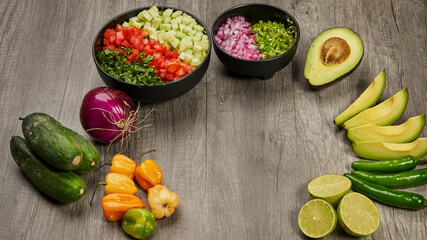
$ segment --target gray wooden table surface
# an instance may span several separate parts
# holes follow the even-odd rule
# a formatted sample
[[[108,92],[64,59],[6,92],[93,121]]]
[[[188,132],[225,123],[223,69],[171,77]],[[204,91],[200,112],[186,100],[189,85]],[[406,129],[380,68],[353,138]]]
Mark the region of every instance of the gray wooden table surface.
[[[387,67],[387,85],[380,100],[386,99],[406,86],[409,92],[408,107],[397,123],[403,123],[407,118],[427,113],[427,56],[426,52],[427,32],[426,18],[427,4],[426,0],[386,0],[370,1],[348,0],[273,0],[265,2],[288,10],[297,20],[301,28],[301,38],[295,58],[287,67],[276,73],[272,79],[265,81],[237,76],[228,72],[213,52],[208,70],[200,83],[184,96],[163,103],[142,105],[142,116],[155,108],[145,122],[153,125],[141,132],[139,138],[134,135],[125,154],[133,158],[150,149],[158,151],[147,155],[160,165],[164,174],[163,184],[179,194],[180,204],[173,217],[156,221],[156,231],[147,239],[305,239],[297,224],[298,210],[310,197],[306,189],[308,181],[320,175],[331,173],[342,174],[351,170],[350,163],[358,159],[351,151],[351,143],[346,139],[345,132],[334,126],[333,119],[351,103],[383,69]],[[225,1],[177,0],[155,1],[96,0],[91,1],[3,0],[0,4],[0,148],[3,156],[0,165],[0,239],[130,239],[121,228],[120,222],[106,222],[100,204],[102,190],[97,193],[94,206],[89,206],[90,194],[71,204],[59,204],[48,199],[37,191],[25,177],[13,160],[9,148],[10,135],[22,135],[20,117],[36,111],[48,113],[66,126],[88,136],[80,126],[79,111],[82,98],[90,89],[104,85],[95,68],[91,54],[91,47],[94,36],[105,21],[124,11],[143,6],[160,5],[182,8],[193,13],[210,27],[217,15],[228,8],[247,1]],[[312,40],[322,31],[333,26],[344,26],[355,30],[364,42],[365,52],[361,65],[348,77],[324,90],[311,90],[304,79],[303,72],[306,52]],[[412,211],[394,208],[376,203],[381,215],[380,229],[365,239],[427,239],[427,210]],[[98,181],[103,181],[109,168],[83,175],[90,193]],[[325,239],[353,239],[339,228]],[[103,162],[109,162],[106,145],[96,144]],[[427,185],[408,189],[427,196]],[[141,188],[136,194],[146,202],[146,194]],[[120,150],[117,143],[110,148],[111,154]],[[427,136],[426,129],[420,136]]]

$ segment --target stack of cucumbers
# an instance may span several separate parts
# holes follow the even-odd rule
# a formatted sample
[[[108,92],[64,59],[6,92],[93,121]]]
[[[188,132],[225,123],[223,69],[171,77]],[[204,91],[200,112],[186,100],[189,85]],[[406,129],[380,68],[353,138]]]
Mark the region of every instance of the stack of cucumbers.
[[[93,170],[99,164],[99,154],[93,144],[81,135],[64,126],[52,117],[43,113],[32,113],[24,118],[20,118],[22,121],[22,130],[25,138],[18,136],[12,136],[10,143],[11,153],[15,161],[32,184],[45,194],[60,202],[67,203],[79,200],[86,192],[86,182],[77,174],[84,174]]]

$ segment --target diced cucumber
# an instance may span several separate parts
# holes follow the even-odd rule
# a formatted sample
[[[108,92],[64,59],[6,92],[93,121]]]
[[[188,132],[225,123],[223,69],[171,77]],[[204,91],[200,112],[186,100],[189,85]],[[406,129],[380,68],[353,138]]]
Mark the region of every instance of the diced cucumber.
[[[175,18],[180,25],[182,22],[183,17],[181,16]]]
[[[188,33],[189,36],[193,36],[197,33],[196,32],[194,29],[189,32]]]
[[[129,23],[125,21],[122,25],[124,27],[129,27],[131,25]]]
[[[145,28],[145,25],[144,28],[145,29],[149,32],[150,35],[155,32],[157,32],[157,30],[155,28],[151,27]]]
[[[172,19],[171,21],[171,25],[173,30],[178,30],[179,29],[179,25],[176,19]]]
[[[187,26],[186,25],[182,31],[184,31],[182,32],[189,34],[187,35],[191,35],[188,33],[191,32],[193,30],[192,26],[188,25]]]
[[[191,64],[192,60],[193,60],[193,56],[191,54],[187,54],[186,52],[184,62],[187,64]]]
[[[183,12],[181,11],[177,11],[173,12],[173,14],[171,16],[172,18],[176,18],[182,15]]]
[[[180,23],[179,24],[179,29],[180,31],[184,31],[184,30],[187,25]]]
[[[196,43],[195,44],[194,42],[193,47],[194,52],[201,52],[202,50],[202,46],[200,44]]]
[[[199,32],[202,32],[203,34],[204,30],[204,27],[200,25],[199,26],[198,24],[194,26],[194,29]]]
[[[203,52],[201,50],[197,51],[195,50],[193,54],[194,58],[203,59]]]
[[[138,17],[142,20],[146,22],[150,22],[153,18],[148,12],[147,10],[144,10],[138,14]]]
[[[183,15],[182,24],[189,25],[192,21],[192,19],[191,21],[192,17],[186,14]]]
[[[163,16],[163,22],[166,23],[170,23],[171,21],[171,17],[169,16]]]
[[[148,30],[148,28],[151,28],[151,22],[145,22],[144,26],[145,27],[143,28]]]
[[[185,51],[186,55],[192,55],[193,54],[193,50],[191,49],[186,49]]]
[[[149,38],[152,39],[158,40],[158,31],[154,30],[150,32],[149,30]]]
[[[192,59],[190,64],[194,67],[196,67],[200,65],[201,64],[201,60],[198,58],[194,58]]]
[[[164,9],[162,16],[171,16],[173,12],[173,10],[171,9],[166,9],[165,11]]]
[[[162,44],[163,44],[167,41],[166,38],[167,33],[165,32],[159,32],[158,35],[158,39],[161,45]]]
[[[209,48],[209,42],[205,43],[202,42],[201,46],[203,51],[206,51],[207,52]]]
[[[164,21],[163,20],[161,17],[158,17],[154,18],[151,22],[151,26],[156,29],[159,29],[160,24]]]
[[[203,34],[202,37],[202,41],[206,40],[207,42],[209,40],[207,35],[205,34]]]
[[[167,36],[165,39],[167,40],[172,37],[175,37],[176,36],[176,32],[173,30],[168,31],[166,32]]]
[[[180,44],[180,40],[177,38],[173,36],[169,38],[168,39],[168,40],[171,45],[174,49],[178,48]]]
[[[137,27],[139,29],[141,29],[143,25],[143,24],[142,20],[138,17],[133,17],[129,19],[129,25]]]
[[[160,24],[160,29],[168,31],[172,29],[172,28],[171,24]]]
[[[158,16],[159,16],[159,12],[158,8],[154,5],[148,10],[146,11],[154,18]]]
[[[181,31],[179,31],[176,33],[176,37],[180,39],[184,39],[184,38],[188,37],[188,35]]]

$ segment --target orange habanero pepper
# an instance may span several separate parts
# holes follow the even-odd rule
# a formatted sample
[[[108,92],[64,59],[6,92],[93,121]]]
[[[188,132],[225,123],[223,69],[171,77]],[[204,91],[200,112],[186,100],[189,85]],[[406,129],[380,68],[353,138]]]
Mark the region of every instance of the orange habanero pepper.
[[[131,179],[133,179],[135,174],[136,165],[135,161],[134,161],[128,157],[122,154],[116,154],[113,158],[111,164],[110,171],[108,172],[113,173],[117,173],[122,174],[127,176]]]
[[[140,186],[146,191],[150,188],[154,186],[162,183],[162,179],[163,177],[162,172],[160,168],[156,163],[156,162],[150,159],[148,159],[143,162],[136,168],[135,177]],[[143,156],[141,155],[139,159]]]
[[[136,196],[131,194],[114,193],[104,196],[101,201],[101,205],[103,209],[103,213],[108,221],[116,221],[122,219],[127,210],[134,208],[146,208],[146,204],[142,202],[142,200]]]

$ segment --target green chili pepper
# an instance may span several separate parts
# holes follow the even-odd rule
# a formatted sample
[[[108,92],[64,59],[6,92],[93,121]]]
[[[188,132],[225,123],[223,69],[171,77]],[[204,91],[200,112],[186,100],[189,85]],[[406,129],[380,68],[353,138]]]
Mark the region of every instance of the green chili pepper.
[[[356,170],[364,170],[369,172],[373,172],[390,173],[408,171],[414,169],[418,163],[423,162],[427,162],[427,160],[422,158],[416,158],[411,156],[407,156],[402,158],[390,160],[374,161],[356,161],[351,164],[352,168]]]
[[[411,171],[407,171],[398,173],[380,174],[371,173],[366,171],[361,170],[353,171],[351,174],[361,179],[384,186],[392,188],[403,188],[419,186],[427,183],[427,168],[423,168],[425,169],[420,169]]]
[[[348,173],[345,173],[344,176],[350,179],[352,183],[352,188],[357,191],[377,201],[388,205],[397,207],[402,208],[417,210],[421,209],[427,206],[427,200],[422,196],[418,194],[409,192],[395,190],[384,186],[373,183],[368,182]]]
[[[264,54],[263,59],[272,58],[284,53],[295,43],[296,39],[296,27],[294,26],[292,21],[288,18],[287,20],[290,26],[286,27],[284,23],[280,23],[273,21],[269,21],[265,22],[261,20],[257,23],[252,26],[252,32],[258,35],[256,39],[255,37],[255,42],[258,47],[258,50]]]
[[[155,218],[153,214],[147,210],[142,208],[134,208],[127,211],[123,217],[122,222],[122,227],[125,232],[135,238],[140,239],[146,238],[150,233],[154,231],[155,227]]]

